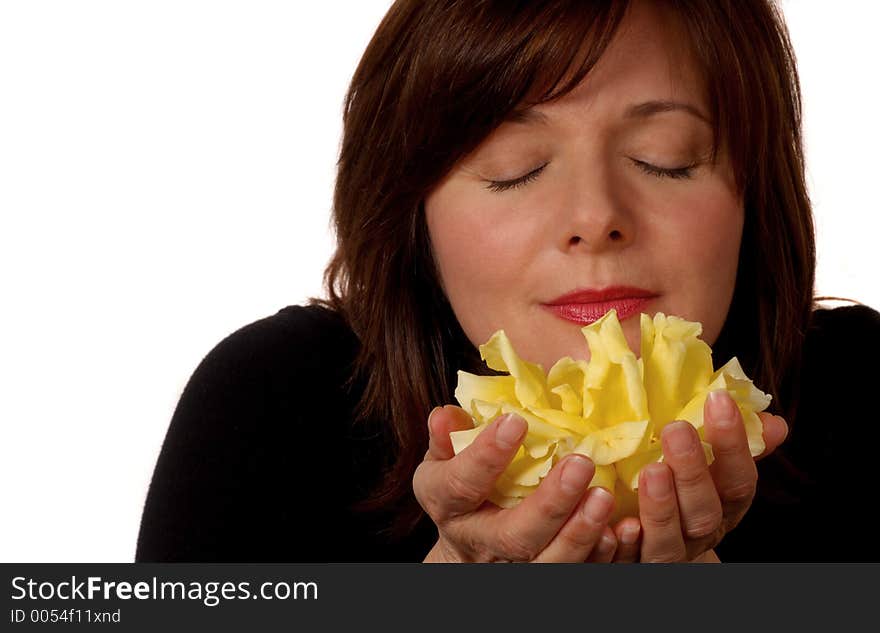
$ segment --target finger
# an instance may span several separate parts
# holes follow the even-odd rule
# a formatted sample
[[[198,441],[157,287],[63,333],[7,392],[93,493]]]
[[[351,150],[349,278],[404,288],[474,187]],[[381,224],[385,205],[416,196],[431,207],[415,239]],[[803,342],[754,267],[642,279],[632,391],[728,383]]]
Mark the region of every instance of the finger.
[[[618,544],[614,557],[613,562],[628,563],[639,561],[639,550],[641,531],[641,526],[638,518],[634,517],[626,517],[615,526],[614,531]]]
[[[687,421],[675,421],[665,426],[661,434],[663,448],[664,460],[672,469],[673,479],[685,541],[694,540],[698,542],[693,545],[708,543],[708,545],[699,548],[699,553],[717,544],[723,534],[722,527],[722,505],[709,469],[701,442],[695,428]]]
[[[584,497],[595,470],[593,463],[587,456],[572,453],[555,465],[543,479],[536,490],[508,511],[490,517],[486,520],[492,524],[490,529],[479,530],[480,534],[488,535],[490,541],[483,545],[495,550],[499,558],[516,561],[527,561],[535,559],[549,544],[572,515],[579,501]],[[579,536],[568,532],[566,537],[575,538],[571,543],[576,549],[570,552],[571,562],[581,562],[588,554],[593,542],[601,536],[602,525],[595,528],[595,536],[592,536],[593,509],[597,506],[604,506],[604,498],[597,497],[598,501],[588,505],[591,513],[577,518],[587,527],[589,533]],[[555,547],[558,556],[566,554]]]
[[[485,501],[492,490],[499,475],[503,472],[514,456],[527,430],[527,424],[519,415],[507,414],[495,419],[463,450],[452,459],[423,461],[417,468],[413,478],[413,488],[419,502],[437,524],[444,523],[451,518],[473,511]]]
[[[640,557],[641,562],[669,562],[686,560],[687,552],[683,537],[671,470],[666,463],[653,463],[644,467],[639,476],[639,508],[642,531],[642,543]]]
[[[474,425],[471,416],[461,408],[453,405],[446,405],[442,407],[435,407],[431,412],[428,419],[429,437],[429,447],[424,459],[447,460],[453,458],[455,454],[449,433],[455,431],[472,429]]]
[[[603,531],[603,535],[599,541],[585,561],[589,563],[609,563],[613,562],[619,544],[615,534],[611,527],[606,525]]]
[[[575,510],[550,542],[536,558],[534,562],[578,562],[588,560],[592,557],[595,562],[610,562],[616,548],[616,538],[607,526],[607,521],[611,517],[614,507],[614,496],[605,489],[597,486],[590,489],[582,496]]]
[[[748,440],[739,409],[728,393],[721,391],[710,393],[704,409],[705,437],[712,445],[715,458],[710,470],[719,497],[721,501],[725,529],[730,530],[737,524],[749,507],[755,494],[757,483],[757,467],[748,447]]]
[[[762,422],[763,428],[763,436],[766,447],[762,453],[755,457],[756,461],[762,459],[771,453],[783,443],[788,436],[789,428],[783,417],[774,415],[764,412],[759,412],[758,415]]]

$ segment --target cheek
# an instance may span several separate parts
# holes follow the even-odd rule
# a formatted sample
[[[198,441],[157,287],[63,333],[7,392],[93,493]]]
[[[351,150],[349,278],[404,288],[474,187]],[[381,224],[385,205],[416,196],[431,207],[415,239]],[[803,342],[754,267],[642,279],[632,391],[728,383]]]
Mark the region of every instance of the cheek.
[[[664,266],[668,271],[668,278],[681,280],[681,317],[699,321],[703,324],[703,340],[712,345],[716,339],[726,319],[735,287],[744,217],[741,202],[726,189],[717,185],[679,207],[683,211],[669,227],[674,226],[676,230],[667,232],[669,248],[661,257],[666,260]]]
[[[427,199],[425,205],[427,222],[435,259],[448,297],[454,307],[477,303],[482,305],[501,300],[522,284],[522,272],[528,269],[528,261],[535,248],[534,239],[536,232],[534,227],[524,225],[525,216],[500,207],[491,208],[470,196],[446,194],[441,193]]]
[[[720,209],[716,208],[717,212],[682,224],[671,239],[675,244],[668,254],[669,258],[676,262],[676,267],[689,276],[703,278],[709,282],[716,281],[729,276],[736,267],[742,230],[741,213],[735,208]]]
[[[677,195],[670,196],[665,204],[660,205],[654,217],[655,231],[663,236],[662,242],[667,245],[660,257],[675,266],[679,275],[704,278],[707,282],[718,281],[715,276],[726,277],[736,267],[742,232],[744,214],[741,201],[731,189],[728,182],[720,177],[710,176],[701,182],[685,185]]]
[[[527,313],[529,303],[533,298],[529,291],[536,283],[528,275],[533,275],[540,242],[540,227],[534,225],[539,215],[515,209],[498,201],[486,201],[485,197],[456,193],[451,187],[433,194],[425,200],[425,213],[435,261],[444,291],[455,315],[464,332],[475,346],[484,343],[495,330],[504,327],[510,328]]]

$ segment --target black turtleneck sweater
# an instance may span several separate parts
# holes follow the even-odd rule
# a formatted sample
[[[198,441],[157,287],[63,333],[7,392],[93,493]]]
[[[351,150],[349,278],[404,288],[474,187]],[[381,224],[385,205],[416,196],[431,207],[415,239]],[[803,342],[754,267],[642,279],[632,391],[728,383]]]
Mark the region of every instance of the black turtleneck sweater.
[[[388,517],[353,514],[347,507],[378,479],[387,447],[381,438],[352,433],[349,426],[358,394],[341,389],[357,348],[357,338],[337,314],[322,307],[293,305],[242,328],[221,341],[200,363],[184,390],[171,421],[147,495],[135,557],[136,562],[378,562],[421,561],[436,541],[437,530],[427,515],[407,538],[392,543],[381,529]],[[805,344],[800,409],[790,437],[774,454],[758,462],[758,494],[744,519],[715,549],[721,561],[880,561],[880,543],[874,538],[873,519],[879,499],[872,470],[880,415],[873,401],[880,347],[880,313],[862,305],[816,310]]]

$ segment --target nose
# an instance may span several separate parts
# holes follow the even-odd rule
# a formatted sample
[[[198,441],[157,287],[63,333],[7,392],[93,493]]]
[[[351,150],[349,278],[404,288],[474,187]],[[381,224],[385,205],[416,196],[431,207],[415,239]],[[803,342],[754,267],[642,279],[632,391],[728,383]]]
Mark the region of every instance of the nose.
[[[635,225],[634,218],[609,175],[600,170],[595,170],[590,177],[580,178],[572,183],[565,204],[567,210],[561,246],[566,250],[577,249],[582,251],[595,252],[625,248],[635,238]]]
[[[624,240],[623,234],[617,229],[612,229],[608,234],[608,241],[613,243],[616,242],[620,242]],[[569,242],[570,247],[578,247],[582,243],[588,242],[585,238],[579,235],[574,235],[570,237]]]

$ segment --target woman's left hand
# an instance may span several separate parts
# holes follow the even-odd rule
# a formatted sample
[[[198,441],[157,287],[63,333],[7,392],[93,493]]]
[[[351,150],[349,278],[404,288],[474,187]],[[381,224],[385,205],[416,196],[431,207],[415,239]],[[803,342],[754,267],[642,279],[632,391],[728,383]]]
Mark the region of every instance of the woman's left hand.
[[[751,456],[741,415],[737,406],[727,392],[717,392],[710,395],[704,408],[705,440],[713,446],[714,462],[708,467],[697,431],[688,422],[678,421],[667,425],[661,433],[665,462],[645,466],[639,477],[639,518],[629,517],[623,519],[613,528],[618,542],[614,562],[666,562],[717,559],[710,550],[720,542],[723,536],[737,525],[750,506],[756,492],[757,472],[755,461],[771,453],[783,442],[789,430],[783,418],[763,412],[758,414],[763,424],[763,435],[767,449],[755,459]]]

